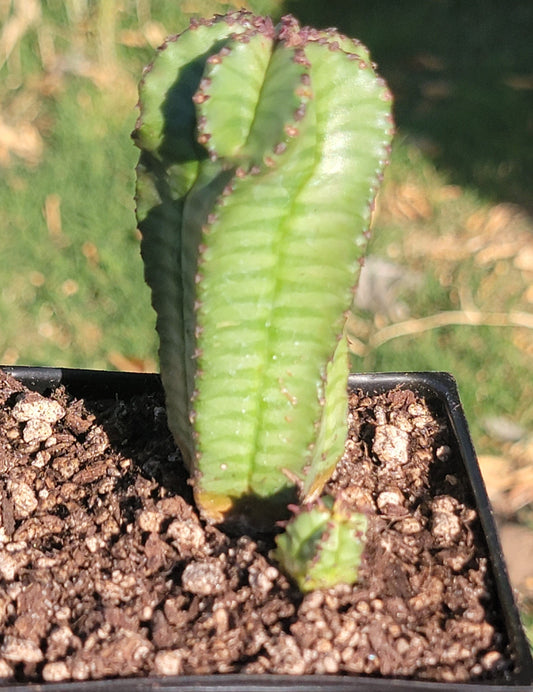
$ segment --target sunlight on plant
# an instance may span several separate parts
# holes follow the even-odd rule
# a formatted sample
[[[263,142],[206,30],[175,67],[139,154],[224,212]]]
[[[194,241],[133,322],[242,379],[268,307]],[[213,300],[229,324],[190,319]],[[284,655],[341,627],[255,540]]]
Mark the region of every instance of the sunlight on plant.
[[[132,201],[136,155],[128,137],[135,123],[136,82],[141,69],[167,34],[183,31],[191,15],[221,13],[236,6],[236,1],[188,0],[182,3],[163,0],[41,0],[4,0],[0,5],[0,160],[2,223],[0,235],[0,361],[4,363],[68,365],[153,371],[158,365],[149,292],[144,285]],[[356,305],[351,325],[355,370],[448,369],[456,375],[479,454],[500,469],[503,460],[513,481],[520,477],[522,492],[532,492],[527,470],[533,468],[533,450],[528,442],[533,432],[532,330],[533,296],[533,223],[529,210],[502,200],[526,168],[528,151],[517,128],[501,139],[503,165],[497,176],[482,160],[477,169],[481,180],[492,174],[491,189],[501,182],[500,202],[488,198],[486,190],[463,184],[437,167],[433,157],[443,145],[421,132],[400,130],[374,220],[375,230],[365,273],[370,280],[365,303]],[[400,31],[415,35],[421,21],[412,8],[392,9],[402,20],[378,27],[388,51],[399,60],[396,70],[408,90],[415,75],[425,80],[413,108],[413,118],[429,112],[457,151],[456,133],[446,116],[454,105],[463,106],[438,48],[410,55]],[[494,100],[504,96],[512,106],[531,91],[530,75],[498,71],[491,107],[496,118],[500,113]],[[518,443],[496,437],[485,425],[489,415],[517,425],[524,431]],[[277,0],[249,0],[245,5],[259,14],[282,14],[290,3]],[[292,2],[294,14],[332,10],[325,4]],[[491,133],[480,120],[477,136],[483,150]],[[529,44],[516,37],[516,55],[530,55]],[[478,47],[491,29],[489,15],[476,40]],[[468,123],[468,111],[458,111],[453,122]]]

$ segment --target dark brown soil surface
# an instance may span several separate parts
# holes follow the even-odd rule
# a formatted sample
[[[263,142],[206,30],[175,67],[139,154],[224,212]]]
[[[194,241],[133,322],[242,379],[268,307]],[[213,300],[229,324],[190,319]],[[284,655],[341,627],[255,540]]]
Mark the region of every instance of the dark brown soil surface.
[[[491,614],[491,579],[472,503],[454,467],[454,452],[443,424],[413,392],[397,390],[378,397],[352,396],[349,434],[345,454],[327,490],[339,493],[369,517],[368,539],[357,585],[315,592],[302,597],[268,558],[271,540],[229,536],[199,521],[178,453],[167,430],[163,399],[153,395],[122,401],[95,402],[74,400],[60,387],[49,400],[29,391],[0,371],[0,679],[24,681],[88,680],[108,677],[241,672],[293,674],[316,673],[398,676],[447,681],[500,677],[510,664],[505,655],[505,643]]]

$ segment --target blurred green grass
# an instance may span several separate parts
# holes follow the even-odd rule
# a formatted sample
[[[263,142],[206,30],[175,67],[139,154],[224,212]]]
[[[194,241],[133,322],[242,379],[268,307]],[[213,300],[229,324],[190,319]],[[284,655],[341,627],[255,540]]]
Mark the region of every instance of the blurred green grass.
[[[444,0],[412,0],[399,6],[380,0],[370,3],[257,0],[249,4],[255,11],[293,11],[302,21],[321,26],[334,25],[367,43],[394,92],[398,134],[378,209],[370,251],[418,280],[401,284],[392,302],[407,308],[397,314],[382,306],[353,310],[354,369],[448,369],[456,375],[480,450],[493,452],[501,441],[489,439],[483,429],[484,416],[503,414],[533,434],[531,318],[533,299],[532,221],[529,214],[533,184],[532,64],[528,28],[533,22],[533,7],[525,2],[465,4]],[[157,367],[154,319],[144,283],[134,218],[133,187],[137,153],[128,136],[135,122],[136,85],[142,70],[165,35],[184,29],[191,15],[223,11],[238,4],[204,0],[166,3],[161,0],[105,0],[97,4],[76,0],[20,1],[2,5],[0,41],[0,168],[4,183],[0,188],[1,221],[0,248],[0,362],[151,369]],[[423,318],[445,313],[439,328],[425,329]],[[462,314],[462,323],[446,322],[446,314]],[[397,321],[408,329],[394,333]],[[511,316],[495,323],[494,314]]]
[[[370,254],[397,273],[392,286],[378,273],[370,279],[374,291],[382,290],[381,300],[354,307],[350,325],[355,370],[447,370],[455,374],[479,454],[504,459],[509,473],[533,467],[533,196],[533,55],[530,48],[533,5],[523,0],[462,3],[456,0],[361,1],[250,0],[246,5],[258,13],[293,12],[303,22],[322,27],[333,25],[367,44],[394,93],[398,133],[376,213]],[[157,369],[157,345],[148,289],[144,284],[133,204],[134,168],[138,154],[129,137],[136,118],[137,81],[164,36],[184,29],[193,14],[208,16],[246,3],[197,0],[170,3],[160,0],[13,0],[0,6],[0,363],[150,370]],[[493,433],[484,422],[492,416],[519,426],[523,432],[518,442]],[[532,481],[524,489],[526,500],[511,511],[531,521]]]

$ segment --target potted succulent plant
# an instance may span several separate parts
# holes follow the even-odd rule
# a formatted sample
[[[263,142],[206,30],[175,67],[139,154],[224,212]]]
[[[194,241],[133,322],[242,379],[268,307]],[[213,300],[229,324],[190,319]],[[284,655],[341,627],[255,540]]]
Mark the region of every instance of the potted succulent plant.
[[[6,366],[15,381],[0,373],[0,463],[2,467],[2,515],[0,557],[2,596],[1,689],[35,689],[34,683],[44,679],[50,692],[105,689],[232,690],[298,689],[328,691],[399,689],[530,689],[533,672],[529,651],[510,588],[493,519],[453,378],[439,373],[392,373],[349,376],[352,410],[346,449],[332,493],[339,490],[359,508],[366,503],[369,529],[358,585],[315,590],[305,595],[281,574],[269,553],[270,537],[227,536],[199,521],[164,418],[161,381],[157,375]],[[409,436],[410,457],[400,478],[394,458],[403,448],[383,445],[386,427],[408,430],[408,419],[414,424]],[[322,634],[342,645],[343,664],[334,675]],[[269,674],[257,673],[258,667],[267,651],[274,661]],[[417,457],[426,458],[429,477],[420,479]],[[473,681],[460,677],[457,663],[470,665]],[[307,656],[313,674],[294,676]],[[410,498],[405,482],[419,487]],[[428,568],[439,577],[425,583]],[[436,622],[439,641],[430,641]],[[343,626],[333,634],[339,616]],[[206,650],[199,638],[211,641]],[[455,670],[454,684],[446,677]],[[427,492],[438,495],[428,503]],[[262,644],[257,635],[269,634]],[[414,539],[423,545],[414,551]]]
[[[265,530],[284,517],[300,490],[306,498],[317,496],[341,455],[346,434],[348,351],[342,329],[366,242],[372,204],[390,148],[392,132],[389,91],[375,73],[365,48],[336,32],[302,29],[292,17],[285,17],[276,28],[269,19],[242,12],[194,24],[176,40],[170,39],[145,73],[140,88],[140,115],[133,137],[142,151],[138,168],[137,211],[147,278],[158,317],[161,368],[170,426],[192,476],[197,506],[207,521]],[[231,393],[220,384],[230,377]]]
[[[373,202],[388,155],[392,136],[391,97],[362,45],[334,31],[303,28],[289,15],[278,24],[243,11],[195,22],[181,35],[168,39],[145,72],[140,89],[140,115],[133,137],[142,151],[138,167],[137,210],[147,280],[157,314],[163,394],[158,376],[12,368],[0,380],[3,423],[0,463],[3,467],[0,571],[3,577],[0,676],[11,682],[44,679],[52,690],[95,689],[110,682],[80,682],[109,677],[138,676],[112,682],[123,689],[314,689],[403,688],[474,680],[518,686],[533,680],[531,661],[506,575],[490,511],[453,380],[445,375],[348,376],[348,352],[343,330],[368,233]],[[167,421],[188,473],[183,474],[173,440],[163,431]],[[449,642],[436,653],[427,648],[447,634]],[[373,571],[379,563],[385,572],[379,588]],[[137,437],[143,437],[143,452],[132,450]],[[62,580],[62,588],[50,584],[51,575]],[[43,397],[60,384],[51,400]]]

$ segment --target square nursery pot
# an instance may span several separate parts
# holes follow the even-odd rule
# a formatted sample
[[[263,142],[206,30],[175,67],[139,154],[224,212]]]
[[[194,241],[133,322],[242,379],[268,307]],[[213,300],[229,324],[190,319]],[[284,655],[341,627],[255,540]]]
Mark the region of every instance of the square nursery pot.
[[[349,391],[361,391],[369,396],[386,392],[395,388],[408,389],[423,397],[431,411],[442,418],[448,426],[450,454],[447,461],[450,474],[465,476],[467,489],[477,513],[482,534],[479,542],[488,559],[494,596],[491,610],[497,613],[506,656],[511,663],[499,678],[463,683],[433,682],[381,677],[350,675],[315,675],[307,676],[234,674],[113,679],[77,682],[48,682],[41,684],[8,681],[0,682],[0,689],[17,690],[40,690],[52,692],[93,692],[106,690],[129,691],[154,690],[201,692],[257,692],[299,690],[303,692],[353,692],[360,690],[434,691],[453,690],[501,690],[511,688],[518,691],[533,688],[533,666],[529,646],[523,631],[504,562],[494,520],[471,440],[454,379],[447,373],[379,373],[349,376]],[[33,390],[45,395],[62,384],[72,396],[89,400],[106,399],[127,400],[137,395],[149,393],[162,393],[159,375],[48,368],[8,366],[2,369]],[[0,631],[0,642],[5,636]]]

